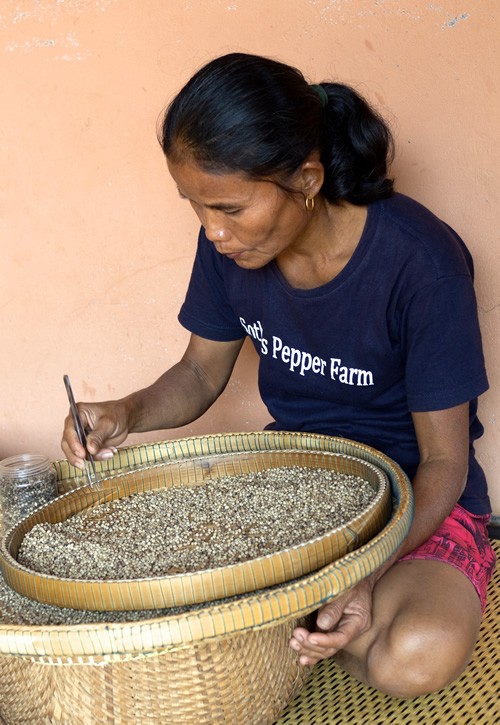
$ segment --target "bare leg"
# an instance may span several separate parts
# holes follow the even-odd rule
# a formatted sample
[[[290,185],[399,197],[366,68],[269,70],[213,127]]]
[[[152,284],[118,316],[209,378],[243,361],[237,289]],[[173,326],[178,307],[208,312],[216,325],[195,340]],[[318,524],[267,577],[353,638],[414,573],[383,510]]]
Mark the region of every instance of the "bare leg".
[[[481,618],[480,601],[471,583],[466,576],[448,564],[430,560],[411,560],[395,564],[376,584],[373,594],[372,627],[334,656],[340,665],[358,679],[394,697],[412,697],[441,689],[458,677],[465,668],[472,654],[478,635]]]

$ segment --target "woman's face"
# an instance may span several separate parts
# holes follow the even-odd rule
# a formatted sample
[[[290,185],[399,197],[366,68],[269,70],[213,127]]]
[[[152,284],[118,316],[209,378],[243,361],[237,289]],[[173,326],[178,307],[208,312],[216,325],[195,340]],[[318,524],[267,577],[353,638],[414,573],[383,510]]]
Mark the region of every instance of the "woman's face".
[[[271,181],[252,180],[240,173],[215,174],[203,170],[193,162],[175,162],[167,160],[169,170],[178,188],[181,197],[188,200],[205,230],[206,236],[215,246],[218,252],[234,260],[241,268],[258,269],[276,258],[286,250],[299,249],[305,242],[306,232],[311,214],[305,209],[303,193],[290,194]]]

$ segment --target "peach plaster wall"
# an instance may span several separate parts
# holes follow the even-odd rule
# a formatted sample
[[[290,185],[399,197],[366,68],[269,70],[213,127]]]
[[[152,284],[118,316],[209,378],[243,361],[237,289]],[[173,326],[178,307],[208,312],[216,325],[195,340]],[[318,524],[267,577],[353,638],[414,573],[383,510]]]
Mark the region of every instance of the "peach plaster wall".
[[[159,112],[186,79],[212,56],[235,50],[271,55],[300,67],[312,82],[332,78],[351,83],[369,98],[391,122],[399,146],[394,169],[400,190],[415,197],[455,227],[467,242],[475,258],[477,293],[491,388],[480,400],[480,413],[486,432],[477,449],[487,472],[496,514],[500,514],[499,387],[500,258],[495,247],[499,235],[500,101],[498,93],[500,24],[497,0],[426,1],[317,0],[1,0],[0,7],[1,99],[1,285],[0,458],[24,451],[43,451],[53,458],[61,457],[59,439],[67,405],[61,376],[69,372],[77,399],[96,400],[120,396],[151,382],[182,353],[188,336],[175,320],[189,276],[198,226],[188,207],[179,202],[156,140],[155,127]],[[184,429],[132,437],[131,442],[218,431],[259,429],[268,421],[255,386],[255,356],[248,344],[225,394],[203,418]]]

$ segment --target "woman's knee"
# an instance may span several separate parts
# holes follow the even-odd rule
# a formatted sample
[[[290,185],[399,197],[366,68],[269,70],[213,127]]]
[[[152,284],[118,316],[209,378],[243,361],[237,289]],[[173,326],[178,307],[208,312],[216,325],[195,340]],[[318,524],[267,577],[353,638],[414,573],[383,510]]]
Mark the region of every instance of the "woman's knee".
[[[410,698],[441,690],[457,678],[465,668],[472,654],[473,644],[467,636],[459,636],[452,624],[444,623],[428,625],[424,629],[408,623],[395,622],[372,643],[367,660],[367,678],[371,685],[383,692],[394,697]]]

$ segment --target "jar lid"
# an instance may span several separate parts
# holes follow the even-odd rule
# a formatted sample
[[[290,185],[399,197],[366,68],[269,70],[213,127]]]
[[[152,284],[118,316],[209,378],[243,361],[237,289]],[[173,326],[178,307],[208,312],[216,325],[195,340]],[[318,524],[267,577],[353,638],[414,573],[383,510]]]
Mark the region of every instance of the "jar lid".
[[[25,453],[6,458],[0,461],[0,475],[14,477],[25,477],[38,474],[46,471],[50,468],[51,464],[50,460],[43,454],[33,454]]]

